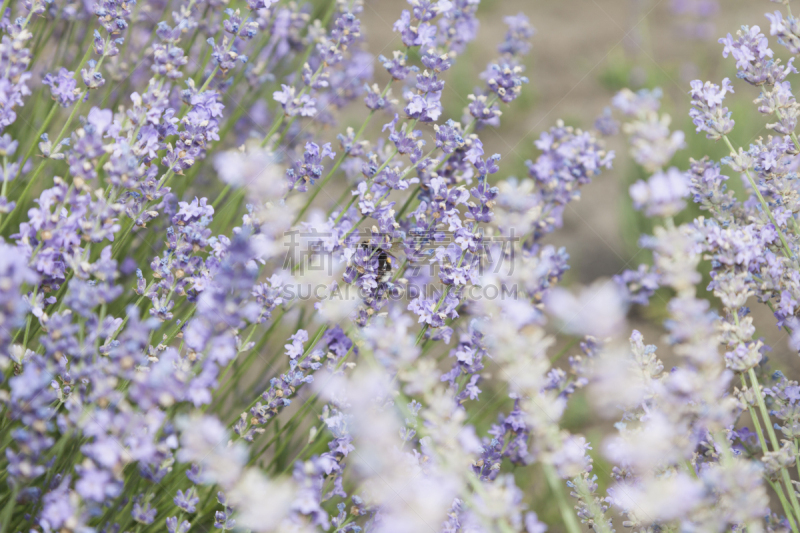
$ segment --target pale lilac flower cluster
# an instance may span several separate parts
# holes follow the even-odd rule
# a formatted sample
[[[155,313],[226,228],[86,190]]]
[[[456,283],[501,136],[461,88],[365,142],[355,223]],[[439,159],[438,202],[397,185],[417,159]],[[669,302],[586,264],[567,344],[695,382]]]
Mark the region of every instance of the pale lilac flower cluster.
[[[693,121],[697,132],[705,131],[708,139],[717,140],[731,131],[735,124],[727,107],[722,106],[726,94],[734,91],[729,79],[725,78],[720,86],[709,82],[704,83],[699,80],[692,81],[690,94],[692,98],[692,108],[689,114]]]
[[[678,23],[684,35],[690,39],[703,40],[711,40],[715,35],[715,18],[719,15],[720,9],[720,2],[717,0],[672,0],[670,3],[670,8],[677,17]]]
[[[728,136],[735,125],[722,101],[734,89],[728,78],[720,85],[699,81],[691,82],[692,116],[698,132],[705,131],[710,140],[723,140],[731,154],[718,162],[708,159],[690,160],[687,171],[650,169],[652,176],[630,187],[634,205],[655,219],[653,235],[643,236],[639,244],[652,252],[652,263],[615,277],[630,302],[645,305],[663,287],[660,297],[669,293],[666,341],[675,357],[670,373],[639,331],[633,331],[629,348],[617,343],[600,354],[588,389],[599,412],[619,419],[617,435],[605,440],[602,453],[613,464],[613,482],[604,501],[623,514],[626,526],[644,529],[669,527],[680,522],[682,528],[714,529],[795,530],[800,519],[800,507],[791,474],[796,465],[792,409],[795,384],[765,357],[768,348],[758,336],[749,305],[767,305],[772,312],[777,326],[789,332],[791,349],[796,350],[798,300],[795,278],[798,244],[796,216],[798,202],[790,182],[794,177],[797,149],[795,104],[787,77],[794,69],[780,66],[760,29],[744,27],[738,39],[722,38],[724,58],[733,55],[741,78],[762,88],[756,103],[762,113],[778,117],[769,127],[781,136],[756,139],[748,148],[736,148]],[[708,260],[711,280],[707,287],[722,306],[715,312],[696,288],[702,278],[698,270],[703,260]],[[721,164],[742,175],[747,187],[743,198],[730,191]],[[688,196],[704,211],[703,216],[676,226],[675,218],[683,210]],[[770,16],[774,34],[791,50],[788,28],[779,12]],[[579,507],[588,501],[578,490]],[[770,507],[773,493],[780,506]]]
[[[665,168],[678,150],[685,148],[684,134],[681,130],[670,131],[671,117],[666,114],[658,115],[661,104],[662,93],[660,89],[648,90],[644,89],[635,94],[628,89],[621,89],[612,100],[612,105],[626,117],[632,117],[632,120],[625,120],[621,128],[630,140],[630,154],[636,162],[650,172]],[[603,135],[614,135],[619,126],[612,114],[611,109],[607,109],[602,117],[596,119],[595,126]]]
[[[647,182],[640,180],[633,184],[629,190],[635,209],[644,209],[647,216],[658,216],[667,217],[675,215],[685,207],[685,199],[689,194],[689,181],[686,175],[675,167],[671,167],[665,172],[659,171],[653,174]]]
[[[788,51],[794,54],[800,53],[800,29],[797,23],[797,19],[790,15],[785,20],[780,10],[773,13],[769,13],[765,14],[766,18],[770,21],[770,35],[777,36],[778,43],[786,47]]]
[[[759,26],[743,26],[737,33],[737,40],[733,38],[730,33],[718,41],[724,45],[723,56],[727,58],[729,54],[736,60],[737,76],[754,85],[773,85],[784,80],[788,74],[797,72],[793,65],[794,58],[790,59],[786,66],[781,66],[779,59],[773,59],[774,53],[769,46],[768,40],[761,32]]]
[[[530,178],[534,180],[538,189],[535,194],[537,209],[539,215],[530,229],[525,228],[526,234],[535,243],[544,235],[561,226],[564,210],[568,203],[580,198],[580,188],[588,183],[605,168],[610,168],[615,155],[613,151],[605,151],[592,132],[577,130],[560,122],[555,127],[542,134],[535,144],[543,153],[534,161],[526,161]]]

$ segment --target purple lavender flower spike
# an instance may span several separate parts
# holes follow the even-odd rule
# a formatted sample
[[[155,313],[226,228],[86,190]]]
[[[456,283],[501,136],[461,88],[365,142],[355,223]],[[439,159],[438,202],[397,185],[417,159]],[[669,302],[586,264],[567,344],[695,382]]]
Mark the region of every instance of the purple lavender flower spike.
[[[796,18],[790,16],[784,19],[780,11],[776,11],[773,13],[766,13],[765,16],[770,22],[770,35],[778,37],[778,43],[786,47],[789,52],[796,55],[800,52],[800,27]]]
[[[331,149],[331,143],[326,143],[321,148],[316,143],[310,142],[305,144],[305,152],[302,160],[295,161],[292,168],[288,169],[286,174],[290,184],[290,189],[295,189],[301,192],[306,192],[309,185],[313,185],[322,175],[324,168],[321,161],[326,157],[330,159],[334,159],[336,154]]]
[[[521,75],[523,69],[521,66],[504,63],[502,64],[491,64],[486,72],[482,75],[487,81],[489,89],[496,94],[501,101],[505,103],[511,103],[521,92],[521,85],[528,82],[528,78]]]
[[[640,305],[648,305],[650,299],[659,287],[660,278],[657,272],[653,272],[647,265],[639,265],[638,270],[626,270],[622,274],[614,276],[614,280],[626,293],[626,298],[630,303],[634,303]]]
[[[503,42],[499,45],[498,49],[501,54],[507,54],[511,56],[523,56],[528,54],[531,48],[530,40],[534,36],[536,31],[530,24],[528,17],[523,12],[513,16],[508,16],[504,18],[504,23],[509,27]]]
[[[660,107],[663,92],[659,87],[652,90],[642,89],[635,93],[628,89],[624,89],[618,92],[612,99],[612,106],[627,116],[635,116],[645,113],[658,111]]]
[[[689,180],[686,174],[673,167],[664,172],[656,172],[647,182],[640,180],[633,184],[629,190],[635,209],[644,209],[647,216],[652,217],[657,216],[666,217],[675,215],[685,207],[685,199],[689,194]]]
[[[285,113],[289,116],[298,116],[311,117],[315,116],[317,112],[316,105],[316,101],[307,94],[303,94],[295,98],[296,90],[293,86],[282,85],[282,90],[273,93],[273,98],[282,105]]]
[[[606,107],[601,115],[596,118],[594,124],[595,129],[603,136],[614,136],[619,132],[620,126],[619,122],[613,118],[610,107]]]
[[[731,118],[731,113],[721,104],[728,92],[734,93],[733,88],[728,78],[724,78],[721,86],[708,82],[704,83],[700,80],[691,81],[692,108],[689,113],[696,127],[696,132],[705,131],[708,139],[718,140],[732,130],[735,123]]]
[[[780,59],[773,59],[774,52],[769,48],[768,40],[760,31],[758,26],[742,26],[741,30],[737,32],[737,37],[735,41],[730,33],[718,41],[724,45],[722,54],[726,59],[730,54],[736,61],[737,71],[737,77],[741,78],[754,85],[772,85],[782,82],[789,73],[797,72],[793,65],[794,58],[791,58],[785,66],[780,66]]]
[[[57,74],[47,74],[43,79],[42,83],[50,87],[50,91],[53,98],[63,107],[67,107],[73,103],[80,96],[80,91],[77,87],[77,83],[74,78],[74,73],[62,67]]]

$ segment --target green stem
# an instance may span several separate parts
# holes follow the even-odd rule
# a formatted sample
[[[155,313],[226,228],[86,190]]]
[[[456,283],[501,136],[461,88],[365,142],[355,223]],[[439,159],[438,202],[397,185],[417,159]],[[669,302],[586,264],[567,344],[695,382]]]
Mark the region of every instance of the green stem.
[[[78,111],[81,106],[83,98],[85,97],[88,92],[88,89],[85,89],[74,106],[67,120],[61,129],[54,142],[53,141],[53,146],[56,146],[60,143],[75,117]],[[99,62],[97,67],[99,70]]]
[[[798,474],[799,479],[800,477],[800,462],[798,462],[797,458],[797,454],[800,449],[800,441],[796,438],[794,442],[795,444],[795,463]]]
[[[212,69],[212,71],[204,83],[200,88],[197,93],[200,93],[204,92],[207,88],[211,81],[214,77],[219,69],[219,65],[215,65],[214,69]]]
[[[53,102],[53,104],[43,123],[37,132],[29,148],[21,162],[20,167],[23,168],[38,146],[39,141],[54,117],[58,108],[60,107],[57,102]]]
[[[780,449],[780,445],[773,427],[770,423],[770,417],[762,395],[761,388],[753,368],[749,368],[748,373],[756,400],[767,430],[773,449],[776,451]],[[796,517],[800,520],[800,505],[790,477],[786,469],[782,467],[780,470],[783,482],[789,493],[790,501]]]
[[[303,355],[299,358],[298,362],[301,362],[306,359],[327,330],[328,326],[323,324],[317,331],[314,336],[312,342],[308,345],[304,351]],[[261,394],[258,394],[252,401],[244,410],[243,412],[247,412],[258,403],[261,398]],[[236,418],[227,425],[232,426],[236,422]]]
[[[348,155],[346,150],[339,158],[331,169],[326,175],[311,192],[308,199],[303,207],[298,213],[293,222],[293,225],[297,224],[302,218],[316,197],[338,169]],[[357,143],[375,113],[372,109],[353,138],[353,143]],[[383,90],[381,94],[382,97],[387,94],[392,82],[390,81]]]
[[[297,119],[297,115],[291,117],[287,125],[283,129],[280,135],[275,142],[273,146],[280,146],[283,142],[286,136]],[[291,139],[294,140],[295,136]]]
[[[287,115],[283,114],[278,119],[274,121],[270,129],[264,137],[260,145],[261,148],[264,148],[272,137],[277,131],[283,123]]]
[[[243,375],[266,344],[270,336],[287,312],[283,310],[280,315],[275,319],[256,345],[247,356],[242,363],[240,367],[235,370],[233,375],[229,381],[223,385],[218,391],[218,402],[224,402],[232,391],[235,390],[235,386]],[[267,365],[268,368],[274,362],[274,358]],[[279,352],[274,357],[278,357]]]
[[[774,429],[770,423],[770,416],[762,395],[761,387],[753,368],[748,369],[748,376],[749,376],[757,404],[764,421],[771,444],[776,451],[780,449],[780,446]]]
[[[550,360],[551,365],[557,361],[579,342],[579,339],[573,338]]]
[[[418,184],[416,188],[408,198],[399,211],[395,214],[395,219],[398,220],[403,216],[413,200],[415,199],[421,190],[421,186]]]
[[[13,515],[13,512],[17,502],[16,502],[19,492],[19,488],[16,484],[12,489],[10,501],[5,504],[5,508],[3,512],[2,519],[2,524],[0,524],[0,533],[5,533]]]
[[[231,188],[230,184],[226,184],[212,204],[212,207],[216,210],[219,204],[223,199]]]
[[[796,525],[794,517],[792,515],[792,510],[786,498],[786,496],[781,485],[767,478],[765,478],[768,483],[773,489],[779,499],[785,515],[789,521],[793,533],[798,533],[797,525]]]
[[[785,514],[790,523],[793,533],[799,533],[794,518],[791,514],[791,508],[788,503],[781,484],[773,482],[767,478],[767,481],[773,489],[781,502]],[[769,453],[766,443],[760,421],[754,407],[748,403],[748,409],[756,431],[761,449],[763,454]],[[745,376],[741,373],[740,378],[745,391],[748,388]]]
[[[799,151],[800,149],[800,142],[794,132],[791,133],[791,138],[795,146]]]
[[[748,407],[750,415],[758,437],[762,453],[766,454],[768,450],[761,425],[760,421],[755,410],[753,406],[748,403]],[[747,383],[744,374],[741,374],[741,379],[744,390],[748,389]]]
[[[581,533],[581,528],[573,509],[571,509],[562,491],[562,483],[554,467],[548,464],[542,464],[547,482],[555,496],[565,527],[569,533]]]

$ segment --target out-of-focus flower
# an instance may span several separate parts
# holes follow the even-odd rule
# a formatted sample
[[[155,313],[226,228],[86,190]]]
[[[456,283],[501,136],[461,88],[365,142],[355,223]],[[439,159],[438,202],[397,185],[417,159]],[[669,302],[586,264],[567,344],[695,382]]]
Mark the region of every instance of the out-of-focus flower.
[[[685,206],[685,198],[689,196],[689,180],[685,173],[672,166],[665,172],[658,171],[650,177],[647,182],[640,180],[633,184],[629,190],[635,209],[644,209],[647,216],[655,216],[670,217],[681,211]]]
[[[624,326],[625,320],[626,306],[624,298],[615,284],[607,281],[599,281],[592,285],[582,288],[578,294],[574,295],[565,289],[557,287],[550,290],[545,298],[545,305],[548,312],[558,319],[563,329],[573,334],[586,335],[591,335],[602,338],[616,334]]]

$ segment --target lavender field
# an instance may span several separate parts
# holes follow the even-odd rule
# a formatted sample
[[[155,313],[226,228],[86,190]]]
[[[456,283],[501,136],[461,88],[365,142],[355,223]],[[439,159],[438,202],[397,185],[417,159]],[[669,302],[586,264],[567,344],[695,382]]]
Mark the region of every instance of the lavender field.
[[[800,148],[795,57],[800,54],[800,4],[786,0],[0,0],[0,533],[313,532],[364,533],[800,532]]]

